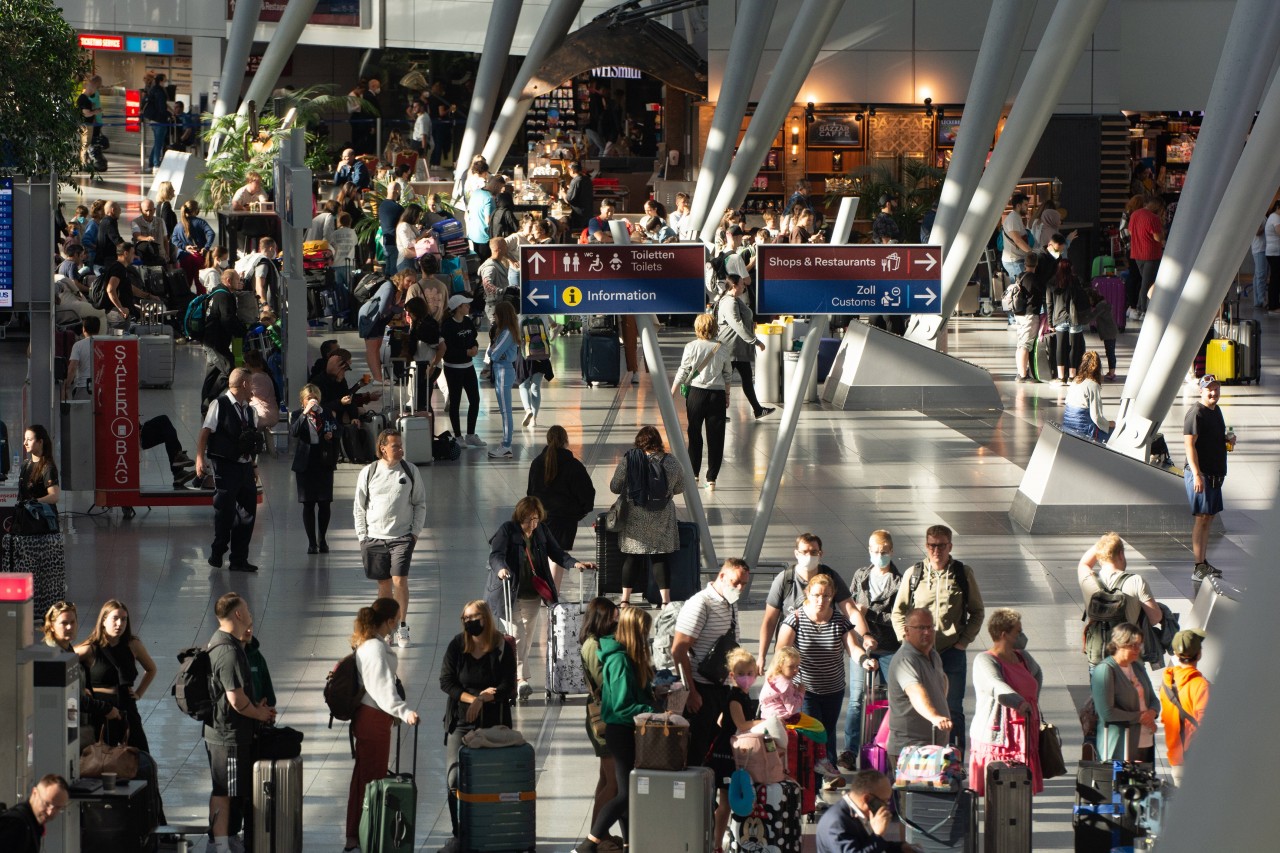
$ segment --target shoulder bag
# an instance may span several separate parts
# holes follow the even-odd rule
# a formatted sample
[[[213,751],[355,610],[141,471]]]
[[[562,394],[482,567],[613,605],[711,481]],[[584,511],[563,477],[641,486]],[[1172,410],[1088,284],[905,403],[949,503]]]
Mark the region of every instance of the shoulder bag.
[[[690,729],[688,722],[676,715],[655,713],[637,715],[635,733],[635,768],[679,772],[687,767],[687,754]]]
[[[679,389],[682,397],[687,398],[693,381],[697,378],[701,371],[709,362],[713,360],[722,343],[717,342],[711,352],[702,359],[694,369],[686,382],[681,383]]]
[[[621,531],[625,523],[628,510],[628,501],[625,493],[619,495],[607,512],[605,518],[605,530],[616,533]]]
[[[105,725],[100,728],[98,740],[82,749],[80,760],[80,776],[86,778],[101,778],[104,773],[115,773],[119,781],[131,781],[137,777],[139,770],[139,749],[127,745],[129,733],[126,728],[124,742],[117,746],[110,746],[105,741]]]

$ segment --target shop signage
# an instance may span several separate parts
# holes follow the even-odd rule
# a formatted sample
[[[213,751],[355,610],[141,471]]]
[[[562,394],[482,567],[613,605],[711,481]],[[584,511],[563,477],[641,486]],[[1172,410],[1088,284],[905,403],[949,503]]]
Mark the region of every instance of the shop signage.
[[[642,79],[642,73],[639,69],[623,66],[604,66],[591,69],[592,76],[599,78],[626,79]]]
[[[14,273],[13,190],[13,178],[0,178],[0,308],[13,308]]]
[[[119,491],[136,492],[139,488],[140,429],[138,415],[138,339],[131,337],[95,337],[92,342],[94,371],[93,382],[93,398],[95,418],[96,491]]]
[[[247,57],[246,72],[247,76],[252,76],[256,74],[260,67],[263,56],[262,54],[253,54]],[[281,76],[292,76],[292,55],[286,61],[284,66],[281,72]]]
[[[317,25],[361,27],[361,7],[366,0],[317,0],[314,11],[308,20],[308,25]],[[280,20],[289,0],[263,0],[258,18],[260,22],[274,23]],[[227,0],[227,21],[233,20],[237,0]]]
[[[807,130],[807,142],[810,147],[821,148],[827,147],[856,148],[864,148],[862,128],[863,121],[853,113],[840,115],[818,115]]]
[[[129,89],[125,94],[125,121],[126,131],[132,133],[141,133],[141,91]]]
[[[125,38],[125,49],[129,52],[169,56],[175,54],[175,46],[174,39],[170,38],[138,37],[131,36]]]
[[[121,51],[125,50],[124,37],[116,35],[92,34],[79,34],[78,39],[79,46],[83,49],[94,50]]]
[[[841,245],[837,246],[766,244],[759,247],[756,282],[758,315],[865,314],[940,314],[942,254],[940,247],[925,245]]]
[[[936,119],[936,131],[935,148],[953,148],[961,125],[962,116],[956,115],[939,115]]]
[[[705,251],[702,244],[617,245],[601,244],[568,247],[524,246],[521,250],[521,313],[614,314],[646,314],[650,313],[697,314],[705,310],[704,281]]]

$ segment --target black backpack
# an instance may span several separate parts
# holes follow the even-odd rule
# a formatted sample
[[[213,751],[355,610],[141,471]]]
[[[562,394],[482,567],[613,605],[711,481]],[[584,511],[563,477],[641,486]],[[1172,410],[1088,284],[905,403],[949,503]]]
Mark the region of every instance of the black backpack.
[[[324,700],[330,712],[329,726],[331,729],[333,720],[352,721],[366,691],[360,683],[355,653],[353,652],[340,659],[327,676],[323,690]]]
[[[180,669],[171,690],[179,709],[185,714],[207,725],[212,725],[217,700],[212,681],[211,649],[221,645],[234,645],[225,641],[203,647],[190,647],[179,652],[177,658],[180,663]]]
[[[107,287],[107,276],[105,271],[96,277],[90,289],[89,297],[89,301],[93,307],[103,311],[111,310],[113,306],[108,296]]]
[[[650,510],[659,510],[665,508],[670,501],[668,480],[663,462],[665,456],[654,456],[646,454],[647,472],[646,481],[644,485],[644,496],[643,507]]]
[[[1093,593],[1087,603],[1082,619],[1085,623],[1083,634],[1083,649],[1091,664],[1098,665],[1105,659],[1113,628],[1126,621],[1128,597],[1121,589],[1124,582],[1131,576],[1127,573],[1121,573],[1116,579],[1113,587],[1109,588],[1098,578],[1099,590]]]

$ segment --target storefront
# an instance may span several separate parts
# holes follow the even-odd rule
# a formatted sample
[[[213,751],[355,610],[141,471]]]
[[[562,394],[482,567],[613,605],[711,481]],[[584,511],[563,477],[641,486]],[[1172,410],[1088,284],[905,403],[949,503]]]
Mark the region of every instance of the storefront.
[[[102,99],[104,114],[104,131],[110,140],[114,150],[121,151],[138,146],[141,138],[136,112],[147,75],[164,73],[168,81],[171,101],[181,101],[189,109],[193,109],[192,42],[189,37],[174,38],[143,35],[129,35],[105,33],[80,33],[79,38],[80,47],[92,56],[92,72],[103,78]],[[197,101],[193,104],[196,111],[209,108]]]
[[[1132,166],[1131,180],[1142,181],[1141,168],[1149,169],[1155,190],[1161,194],[1167,204],[1176,203],[1184,185],[1203,117],[1203,112],[1186,111],[1165,113],[1125,113],[1129,121],[1129,152]]]

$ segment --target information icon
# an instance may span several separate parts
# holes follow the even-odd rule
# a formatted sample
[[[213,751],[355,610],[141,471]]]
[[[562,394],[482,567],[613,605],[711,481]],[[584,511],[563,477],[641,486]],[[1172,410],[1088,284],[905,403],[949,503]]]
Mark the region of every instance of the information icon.
[[[573,308],[582,302],[582,293],[579,288],[570,286],[563,291],[563,303]]]

